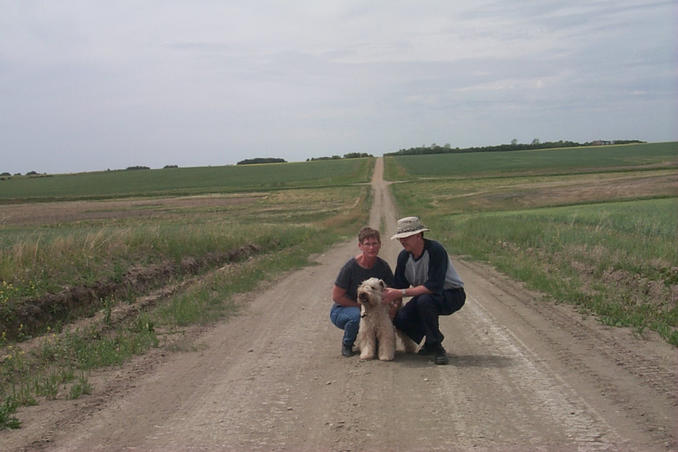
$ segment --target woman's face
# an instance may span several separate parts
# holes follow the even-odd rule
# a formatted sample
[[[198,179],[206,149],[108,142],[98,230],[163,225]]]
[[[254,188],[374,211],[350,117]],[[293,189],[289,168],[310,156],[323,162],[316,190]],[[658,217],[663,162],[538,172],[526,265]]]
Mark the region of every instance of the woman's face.
[[[367,238],[362,241],[364,242],[359,243],[359,247],[365,257],[376,257],[379,252],[381,244],[380,241],[375,238],[371,238]]]

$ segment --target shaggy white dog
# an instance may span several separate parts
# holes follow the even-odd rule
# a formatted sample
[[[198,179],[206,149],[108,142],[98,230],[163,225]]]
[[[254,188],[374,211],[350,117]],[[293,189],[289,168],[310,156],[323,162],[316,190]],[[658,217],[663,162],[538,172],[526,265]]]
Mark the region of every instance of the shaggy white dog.
[[[396,344],[395,336],[396,330],[389,315],[390,305],[382,303],[382,297],[386,284],[379,278],[368,278],[358,287],[357,294],[358,301],[361,305],[361,318],[357,340],[357,344],[360,350],[360,359],[374,359],[377,354],[379,359],[387,361],[394,360]],[[412,353],[416,350],[417,344],[398,330],[398,334],[403,342],[406,351]]]

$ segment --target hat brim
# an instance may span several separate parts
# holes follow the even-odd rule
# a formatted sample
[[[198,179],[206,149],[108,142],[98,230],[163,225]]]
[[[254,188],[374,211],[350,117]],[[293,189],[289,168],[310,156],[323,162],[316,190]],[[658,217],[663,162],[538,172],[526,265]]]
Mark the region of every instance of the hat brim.
[[[391,237],[391,240],[396,239],[404,238],[420,233],[420,232],[429,231],[429,229],[427,228],[421,228],[416,230],[399,233],[396,234]]]

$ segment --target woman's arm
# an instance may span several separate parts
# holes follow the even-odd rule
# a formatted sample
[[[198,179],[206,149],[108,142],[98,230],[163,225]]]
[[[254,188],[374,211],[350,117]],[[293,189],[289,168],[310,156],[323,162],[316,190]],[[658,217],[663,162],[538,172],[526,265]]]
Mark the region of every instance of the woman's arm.
[[[335,284],[332,291],[332,297],[333,301],[342,306],[349,307],[359,307],[359,304],[354,300],[353,300],[346,295],[346,289],[340,287]]]

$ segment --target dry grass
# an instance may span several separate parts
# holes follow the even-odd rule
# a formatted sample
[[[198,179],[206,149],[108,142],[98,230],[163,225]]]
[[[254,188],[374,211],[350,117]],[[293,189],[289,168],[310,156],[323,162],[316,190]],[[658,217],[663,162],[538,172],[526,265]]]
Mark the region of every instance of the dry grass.
[[[486,211],[511,210],[540,207],[668,196],[677,195],[678,179],[677,171],[651,171],[591,174],[568,176],[499,178],[466,180],[442,180],[419,181],[402,184],[393,184],[394,191],[402,203],[413,210],[418,210],[423,200],[441,214],[467,213],[471,211]]]
[[[76,202],[1,206],[6,223],[0,226],[0,280],[11,285],[12,291],[4,291],[7,299],[0,312],[5,324],[12,323],[12,310],[24,300],[38,298],[50,293],[61,293],[70,287],[93,287],[107,281],[118,281],[133,268],[156,265],[168,261],[178,263],[190,257],[202,262],[204,256],[216,255],[251,243],[266,254],[297,246],[298,240],[305,240],[310,229],[320,239],[346,234],[348,229],[355,229],[367,212],[365,201],[369,190],[365,185],[315,189],[293,189],[250,194]]]
[[[0,205],[0,225],[45,225],[76,222],[78,221],[119,220],[128,218],[167,217],[175,216],[184,211],[209,210],[227,210],[237,206],[248,206],[269,195],[265,193],[247,194],[237,194],[228,194],[158,198],[136,198],[109,200],[32,203]]]

